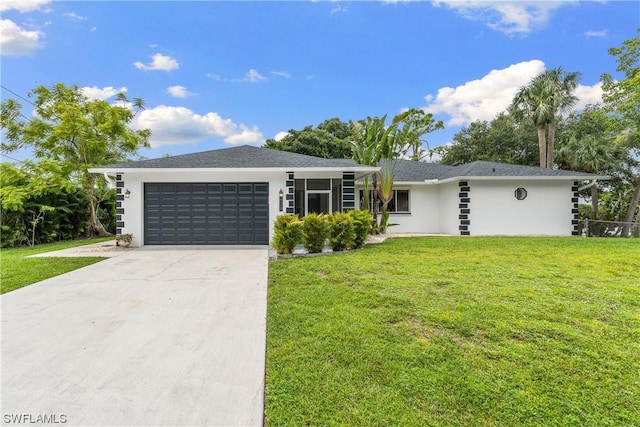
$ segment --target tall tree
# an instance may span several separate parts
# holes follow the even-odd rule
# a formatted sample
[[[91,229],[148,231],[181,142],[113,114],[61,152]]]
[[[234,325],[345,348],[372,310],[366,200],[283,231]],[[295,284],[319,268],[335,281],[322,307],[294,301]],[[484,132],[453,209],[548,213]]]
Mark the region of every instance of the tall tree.
[[[404,142],[404,148],[405,154],[410,154],[411,160],[418,161],[423,159],[431,151],[427,140],[422,137],[427,134],[439,129],[444,129],[444,125],[443,121],[436,121],[431,113],[426,113],[424,110],[412,108],[395,116],[392,123],[397,127],[397,132],[399,132],[399,136]],[[425,144],[428,151],[424,149]]]
[[[556,123],[558,119],[558,115],[569,111],[577,101],[577,97],[573,93],[579,82],[580,73],[576,72],[565,73],[561,67],[547,70],[534,77],[528,85],[520,88],[513,100],[511,106],[511,112],[517,118],[529,118],[537,128],[539,152],[539,165],[543,168],[553,168],[555,137]]]
[[[609,48],[609,54],[616,57],[617,65],[616,70],[624,74],[624,79],[617,80],[611,75],[606,73],[601,76],[603,83],[603,99],[608,110],[614,113],[617,120],[617,128],[620,134],[618,142],[629,150],[635,152],[636,156],[640,156],[640,27],[635,37],[623,42],[622,47]],[[636,187],[627,212],[624,219],[625,222],[632,222],[636,216],[636,212],[640,204],[640,172],[636,177]]]
[[[139,148],[149,146],[150,129],[134,130],[129,127],[136,113],[144,108],[144,101],[135,97],[131,102],[123,93],[117,94],[117,101],[122,105],[112,105],[102,100],[89,100],[78,86],[69,86],[59,83],[52,86],[38,86],[29,93],[29,97],[33,98],[33,118],[28,118],[22,111],[22,107],[17,101],[10,99],[2,103],[0,113],[0,124],[5,133],[6,141],[1,144],[2,152],[10,152],[26,147],[32,148],[36,158],[41,160],[48,159],[56,162],[62,174],[71,181],[76,182],[89,198],[90,224],[93,230],[101,236],[109,234],[99,220],[97,211],[100,200],[99,195],[104,186],[104,180],[99,176],[88,172],[89,168],[128,160],[129,156],[135,156]]]
[[[337,118],[333,118],[324,121],[315,128],[312,126],[307,126],[301,130],[290,129],[285,137],[277,141],[274,139],[268,139],[263,147],[274,149],[325,158],[350,158],[352,155],[350,141],[354,138],[353,129],[350,123],[346,123]]]
[[[453,136],[454,143],[441,149],[442,156],[441,163],[449,165],[459,165],[478,160],[482,160],[534,166],[538,165],[538,150],[534,127],[528,120],[518,124],[509,113],[502,113],[490,122],[482,121],[472,122],[468,127],[464,127]]]

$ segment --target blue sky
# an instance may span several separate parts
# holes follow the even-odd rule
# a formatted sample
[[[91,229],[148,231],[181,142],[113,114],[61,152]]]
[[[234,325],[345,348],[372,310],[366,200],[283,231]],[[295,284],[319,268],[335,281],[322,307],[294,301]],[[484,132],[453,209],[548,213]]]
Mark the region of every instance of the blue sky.
[[[450,142],[457,130],[474,120],[489,120],[506,107],[517,89],[542,70],[557,67],[582,73],[578,107],[600,100],[599,76],[606,71],[615,74],[615,61],[606,50],[634,37],[640,24],[640,3],[615,1],[499,2],[366,2],[328,1],[306,2],[146,2],[71,2],[40,0],[4,0],[0,5],[2,23],[1,52],[1,80],[4,87],[24,97],[35,85],[60,83],[80,85],[90,97],[112,100],[117,90],[145,100],[147,109],[136,117],[134,127],[150,127],[152,148],[140,151],[145,158],[179,154],[245,144],[261,145],[266,139],[334,117],[347,121],[386,114],[390,117],[409,107],[424,108],[446,123],[446,129],[427,136],[432,148]],[[2,100],[16,96],[2,88]]]

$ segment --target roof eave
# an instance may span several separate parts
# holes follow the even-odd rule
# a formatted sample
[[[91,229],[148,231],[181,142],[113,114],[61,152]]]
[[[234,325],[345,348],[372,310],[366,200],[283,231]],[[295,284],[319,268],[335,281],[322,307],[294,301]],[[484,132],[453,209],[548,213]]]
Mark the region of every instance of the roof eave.
[[[458,176],[444,179],[439,181],[439,183],[444,183],[464,180],[485,181],[495,181],[518,180],[549,181],[556,180],[572,180],[576,181],[593,180],[609,180],[611,177],[604,175],[593,175],[589,176],[579,175],[544,176],[521,176],[511,175],[509,176]]]
[[[137,168],[123,167],[119,168],[109,167],[98,167],[89,169],[89,173],[104,173],[108,174],[127,173],[150,173],[165,172],[184,173],[207,172],[229,173],[248,172],[305,172],[344,172],[371,173],[379,171],[379,167],[360,166],[353,167],[349,166],[331,167],[270,167],[254,168],[250,167],[246,168]]]

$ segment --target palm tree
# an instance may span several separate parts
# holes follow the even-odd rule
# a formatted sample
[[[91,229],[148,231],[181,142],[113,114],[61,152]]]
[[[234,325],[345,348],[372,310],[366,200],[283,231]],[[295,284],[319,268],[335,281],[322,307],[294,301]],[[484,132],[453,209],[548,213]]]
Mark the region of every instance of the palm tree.
[[[397,158],[400,154],[401,145],[400,140],[400,135],[397,131],[397,124],[385,126],[386,116],[380,117],[367,117],[365,122],[356,124],[357,137],[352,146],[353,159],[360,164],[371,166],[378,166],[381,160]],[[371,187],[383,202],[383,219],[389,217],[384,214],[392,196],[393,170],[386,170],[373,174]],[[364,187],[364,196],[363,205],[369,207],[369,192],[368,177],[364,177],[363,181]],[[378,205],[374,199],[373,206],[374,219],[377,221]],[[386,224],[381,224],[380,229],[384,229]],[[382,181],[384,188],[379,187]]]
[[[573,93],[578,84],[580,76],[579,72],[566,73],[559,67],[541,73],[533,78],[528,85],[520,88],[513,100],[510,108],[514,117],[521,119],[530,118],[537,129],[540,160],[540,167],[553,169],[555,137],[555,129],[557,116],[568,112],[578,100]]]
[[[616,168],[620,162],[621,151],[610,139],[589,135],[579,140],[573,137],[558,151],[558,158],[561,169],[569,169],[589,173],[598,174],[609,171]],[[598,219],[599,190],[597,185],[591,185],[591,198],[593,215],[593,219]]]

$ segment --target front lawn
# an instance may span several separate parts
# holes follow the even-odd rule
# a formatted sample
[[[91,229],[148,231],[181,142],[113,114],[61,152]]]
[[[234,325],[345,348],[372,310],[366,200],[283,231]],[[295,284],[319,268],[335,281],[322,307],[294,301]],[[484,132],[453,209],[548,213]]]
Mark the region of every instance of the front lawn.
[[[393,425],[412,426],[467,425],[508,426],[607,426],[640,425],[640,242],[636,239],[557,238],[482,238],[429,237],[392,239],[356,252],[327,256],[278,260],[270,264],[267,340],[266,417],[268,425]]]
[[[105,259],[101,257],[61,258],[26,258],[27,256],[105,241],[114,240],[110,238],[99,238],[42,244],[31,247],[8,248],[0,250],[0,269],[1,279],[0,293],[5,293],[36,282],[52,277],[92,264]]]

